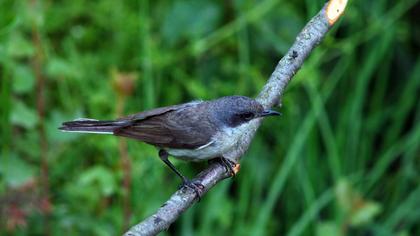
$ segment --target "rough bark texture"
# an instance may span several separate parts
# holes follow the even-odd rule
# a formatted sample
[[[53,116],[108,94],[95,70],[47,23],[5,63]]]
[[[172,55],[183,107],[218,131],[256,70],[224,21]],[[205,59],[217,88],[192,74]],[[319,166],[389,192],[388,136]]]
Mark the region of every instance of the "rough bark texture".
[[[299,34],[294,43],[285,56],[281,59],[264,87],[256,99],[266,108],[270,108],[275,105],[279,104],[279,100],[291,78],[295,75],[311,51],[316,47],[343,12],[347,1],[345,0],[330,0],[321,10],[318,14],[311,19]],[[166,202],[152,215],[133,227],[123,235],[127,236],[154,235],[166,229],[186,210],[197,200],[193,190],[186,188],[182,188],[174,193],[167,202]],[[217,163],[213,163],[206,169],[199,174],[193,181],[199,183],[204,186],[202,196],[212,187],[222,180],[229,177],[224,167]],[[256,131],[260,125],[262,119],[251,121],[243,130],[243,135],[241,140],[233,151],[224,155],[239,161],[241,157],[247,150],[253,138]]]

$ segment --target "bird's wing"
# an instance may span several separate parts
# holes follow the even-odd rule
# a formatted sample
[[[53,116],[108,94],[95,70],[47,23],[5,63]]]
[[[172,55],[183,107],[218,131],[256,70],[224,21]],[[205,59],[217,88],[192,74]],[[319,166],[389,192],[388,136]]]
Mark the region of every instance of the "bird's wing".
[[[186,108],[198,105],[199,104],[203,102],[201,101],[194,101],[190,102],[181,104],[163,107],[148,110],[134,114],[118,119],[119,120],[128,120],[135,121],[142,120],[155,116],[161,115],[165,113]]]
[[[153,110],[140,113],[127,117],[132,120],[131,125],[126,126],[114,131],[115,135],[137,139],[156,146],[163,147],[181,149],[194,149],[209,143],[214,132],[213,125],[202,112],[206,112],[206,109],[203,109],[202,103],[188,103],[170,107],[158,108]]]

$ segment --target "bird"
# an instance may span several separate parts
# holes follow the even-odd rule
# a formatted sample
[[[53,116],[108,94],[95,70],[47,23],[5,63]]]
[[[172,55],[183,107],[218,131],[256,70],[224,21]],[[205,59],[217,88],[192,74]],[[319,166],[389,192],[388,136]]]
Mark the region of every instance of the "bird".
[[[270,116],[278,116],[282,113],[268,109],[264,109],[263,105],[256,100],[245,96],[233,95],[205,101],[199,100],[181,104],[157,108],[130,115],[114,120],[101,120],[82,118],[71,121],[64,122],[59,129],[66,132],[109,134],[135,139],[154,146],[158,149],[158,154],[161,160],[177,175],[181,178],[182,182],[181,186],[186,186],[192,188],[200,198],[199,190],[203,187],[192,182],[177,170],[169,159],[170,156],[187,161],[201,161],[217,159],[231,172],[237,161],[223,155],[230,152],[240,140],[242,133],[242,127],[252,120]]]

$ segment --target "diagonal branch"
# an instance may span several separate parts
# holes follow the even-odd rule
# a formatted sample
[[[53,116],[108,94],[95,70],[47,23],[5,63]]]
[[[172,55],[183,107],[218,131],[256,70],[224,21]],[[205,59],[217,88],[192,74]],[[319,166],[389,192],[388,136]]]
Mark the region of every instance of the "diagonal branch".
[[[320,42],[332,26],[339,18],[343,13],[348,0],[331,0],[321,9],[319,13],[310,20],[297,37],[294,43],[285,56],[279,62],[270,78],[256,99],[267,109],[279,103],[279,100],[291,78],[295,75],[309,54]],[[133,227],[123,235],[127,236],[155,235],[162,231],[167,229],[176,219],[196,201],[195,192],[187,188],[182,188],[173,194],[168,201],[163,204],[155,213]],[[200,183],[204,186],[203,191],[203,195],[216,184],[229,176],[224,167],[217,163],[212,163],[209,167],[200,173],[193,181]],[[242,131],[243,135],[233,151],[225,154],[225,157],[239,161],[241,157],[247,150],[253,138],[256,131],[261,123],[261,119],[250,122]]]

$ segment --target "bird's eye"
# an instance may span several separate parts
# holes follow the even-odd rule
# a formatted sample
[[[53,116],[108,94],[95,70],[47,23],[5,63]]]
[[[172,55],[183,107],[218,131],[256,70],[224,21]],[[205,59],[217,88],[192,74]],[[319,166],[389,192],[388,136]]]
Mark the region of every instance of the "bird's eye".
[[[251,112],[246,112],[248,113],[244,113],[239,116],[244,120],[248,121],[254,118],[254,114]]]

